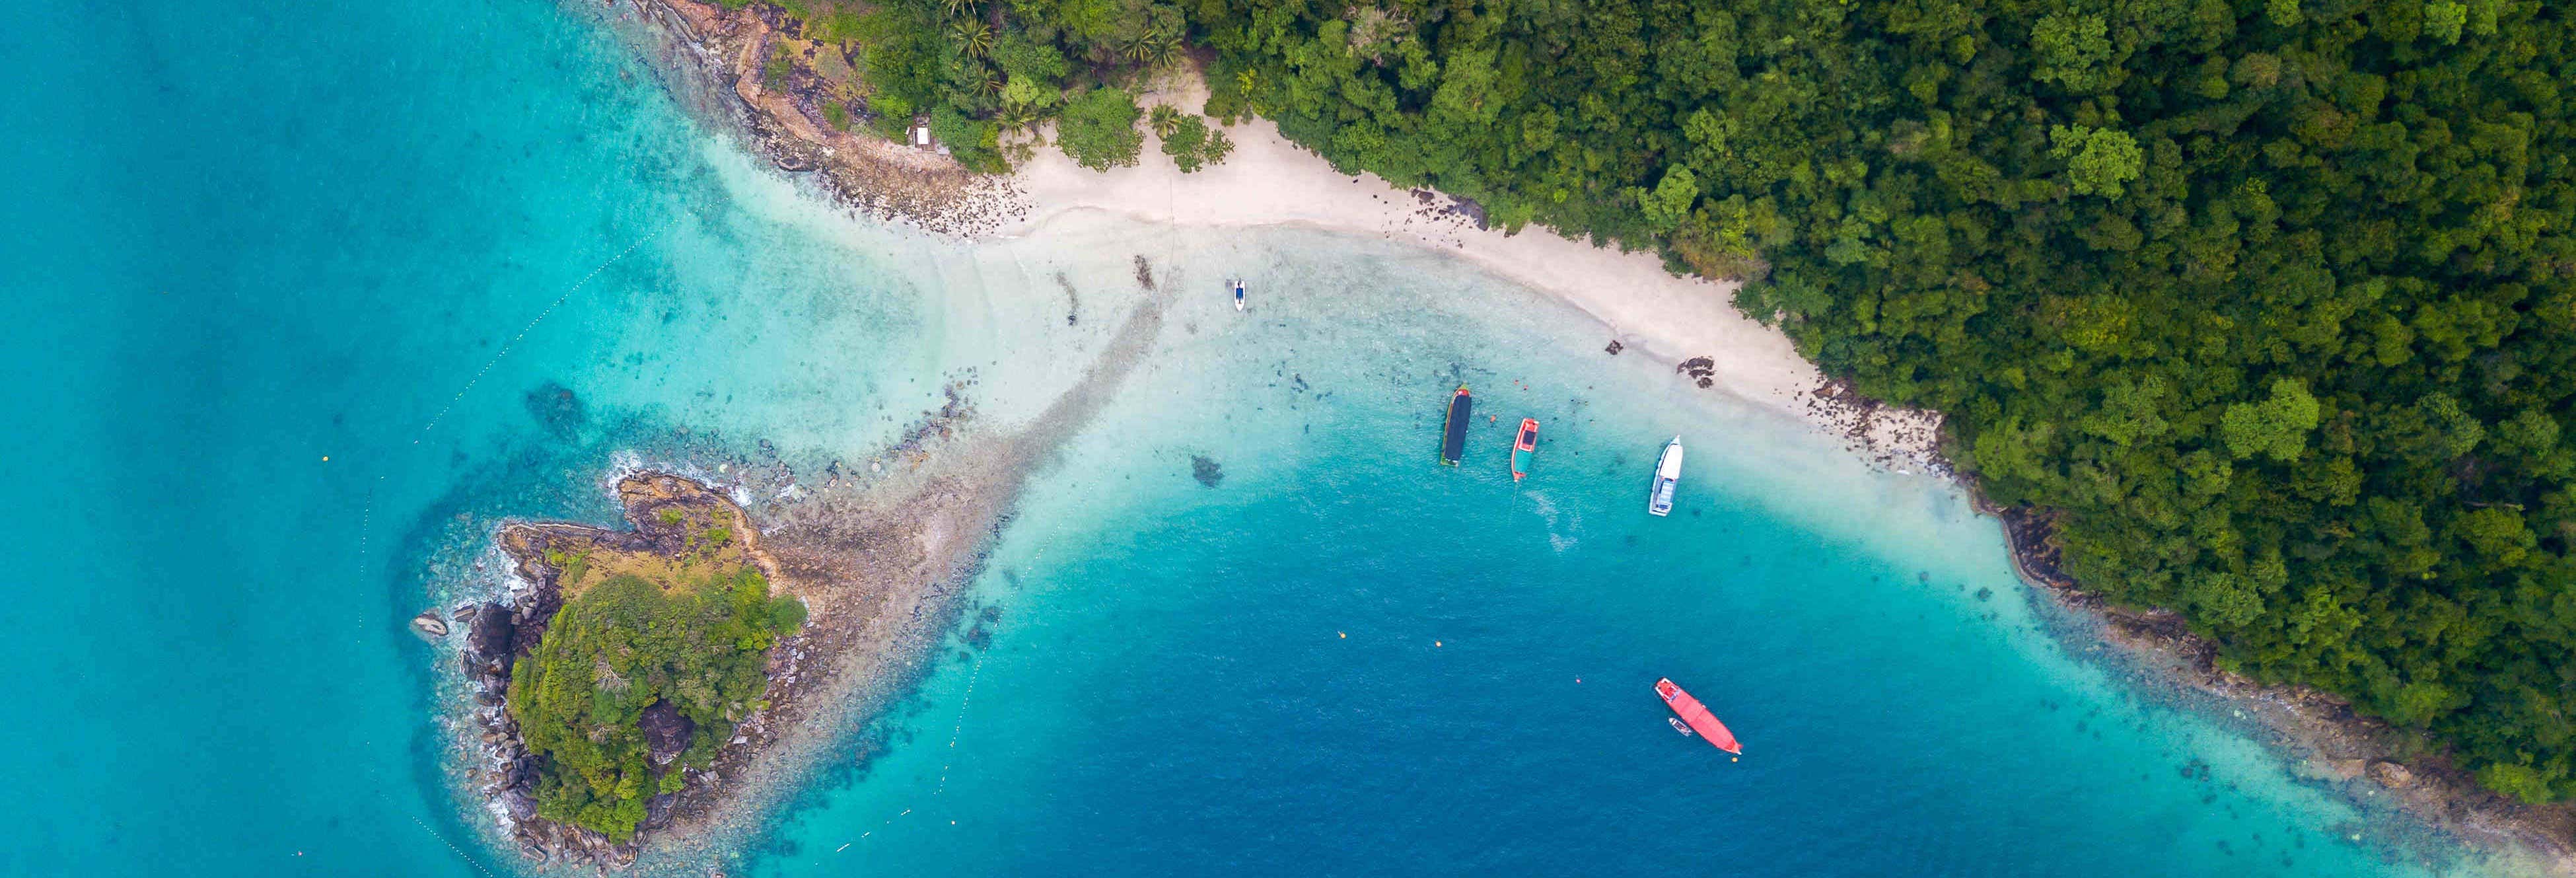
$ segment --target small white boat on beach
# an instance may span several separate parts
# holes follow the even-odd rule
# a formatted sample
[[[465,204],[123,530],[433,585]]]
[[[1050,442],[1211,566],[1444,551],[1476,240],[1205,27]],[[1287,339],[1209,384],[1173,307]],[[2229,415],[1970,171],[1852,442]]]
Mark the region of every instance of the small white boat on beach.
[[[1684,452],[1680,438],[1676,436],[1667,444],[1658,461],[1655,479],[1650,493],[1649,514],[1657,516],[1667,516],[1671,509],[1683,461]]]

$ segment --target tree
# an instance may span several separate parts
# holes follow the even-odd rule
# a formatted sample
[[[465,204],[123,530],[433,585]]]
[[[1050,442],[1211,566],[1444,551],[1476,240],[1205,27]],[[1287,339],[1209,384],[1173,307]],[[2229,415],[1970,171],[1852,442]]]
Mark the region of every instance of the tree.
[[[1689,217],[1690,210],[1698,195],[1698,185],[1695,176],[1688,165],[1673,165],[1665,173],[1662,179],[1651,192],[1633,187],[1629,190],[1632,198],[1637,200],[1649,227],[1659,231],[1671,231]]]
[[[1081,166],[1101,171],[1137,164],[1143,137],[1135,128],[1140,112],[1131,95],[1121,89],[1103,87],[1086,91],[1068,103],[1059,118],[1057,136],[1060,148]]]
[[[2097,194],[2108,199],[2119,200],[2125,193],[2124,184],[2139,177],[2142,171],[2142,152],[2129,134],[2115,130],[2089,128],[2078,125],[2061,125],[2050,128],[2051,156],[2068,161],[2068,178],[2074,192],[2079,195]]]
[[[2086,94],[2098,91],[2110,83],[2101,66],[2112,56],[2112,47],[2107,37],[2107,23],[2101,16],[2056,12],[2042,16],[2035,24],[2031,34],[2032,47],[2040,60],[2033,73],[2035,79],[2055,82],[2071,93]]]
[[[2297,379],[2283,378],[2272,383],[2269,398],[2259,403],[2236,403],[2227,407],[2221,422],[2222,438],[2233,456],[2241,460],[2260,454],[2282,461],[2296,460],[2305,449],[2306,435],[2318,425],[2320,406]]]

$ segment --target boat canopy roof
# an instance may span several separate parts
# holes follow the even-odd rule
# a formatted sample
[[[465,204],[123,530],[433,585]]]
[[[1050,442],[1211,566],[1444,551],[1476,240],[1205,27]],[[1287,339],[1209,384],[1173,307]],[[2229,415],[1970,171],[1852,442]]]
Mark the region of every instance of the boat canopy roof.
[[[1684,451],[1678,436],[1668,444],[1659,462],[1658,477],[1662,479],[1678,479],[1681,473]]]

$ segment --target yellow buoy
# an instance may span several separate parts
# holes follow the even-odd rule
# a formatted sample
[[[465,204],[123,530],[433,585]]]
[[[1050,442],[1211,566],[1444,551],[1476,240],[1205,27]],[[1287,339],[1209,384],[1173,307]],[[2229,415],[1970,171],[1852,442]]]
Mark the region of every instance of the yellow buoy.
[[[1340,639],[1346,639],[1348,635],[1344,632],[1336,632]]]

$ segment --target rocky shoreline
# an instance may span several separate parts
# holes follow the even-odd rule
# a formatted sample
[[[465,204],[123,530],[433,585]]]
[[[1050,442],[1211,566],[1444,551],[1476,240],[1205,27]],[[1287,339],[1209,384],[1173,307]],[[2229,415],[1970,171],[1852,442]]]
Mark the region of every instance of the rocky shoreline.
[[[1007,176],[975,173],[935,149],[918,149],[832,124],[837,111],[852,128],[876,118],[855,80],[850,60],[835,46],[803,38],[801,24],[771,5],[755,3],[731,10],[695,0],[630,0],[656,58],[655,68],[705,117],[738,130],[751,150],[784,172],[809,175],[824,194],[848,208],[879,221],[903,223],[936,233],[965,235],[990,230],[1024,215],[1026,208]],[[796,59],[783,75],[772,76],[763,61],[776,56]]]
[[[2311,778],[2335,784],[2355,798],[2385,794],[2393,804],[2449,835],[2509,857],[2523,858],[2547,874],[2576,876],[2576,804],[2528,805],[2484,788],[2446,753],[2420,734],[2356,712],[2348,700],[2304,686],[2264,684],[2220,667],[2218,645],[2193,633],[2181,615],[2165,609],[2124,607],[2080,586],[2060,568],[2053,521],[2043,509],[1997,506],[1978,494],[1972,477],[1959,479],[1980,510],[2000,522],[2017,576],[2043,599],[2094,626],[2087,634],[2116,649],[2146,684],[2160,683],[2223,700],[2271,733],[2270,743],[2300,761]]]

